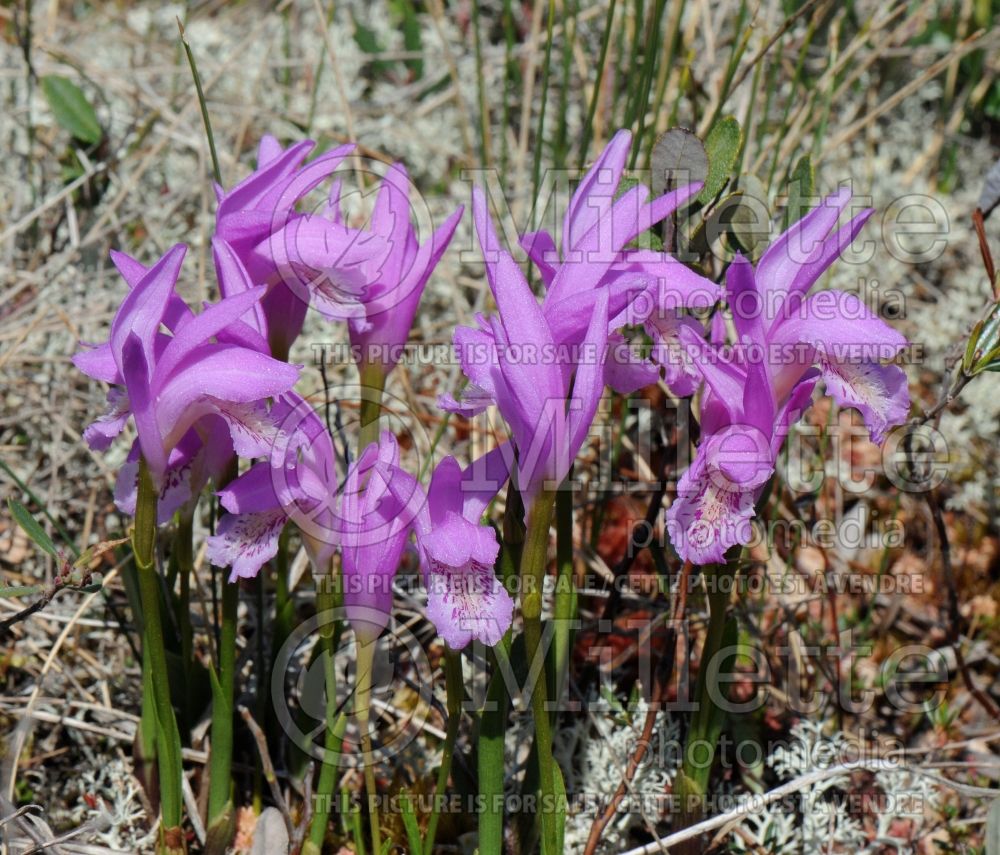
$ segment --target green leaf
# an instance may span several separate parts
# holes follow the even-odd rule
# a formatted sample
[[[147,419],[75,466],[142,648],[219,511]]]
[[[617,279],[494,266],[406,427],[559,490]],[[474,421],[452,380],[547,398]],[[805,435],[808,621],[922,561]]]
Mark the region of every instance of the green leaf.
[[[29,538],[51,556],[55,558],[59,557],[57,549],[53,542],[38,522],[24,506],[12,498],[8,498],[8,506],[12,515],[18,524],[25,532]]]
[[[354,25],[354,39],[359,48],[366,54],[378,56],[384,52],[384,48],[378,41],[375,31],[361,23],[356,16],[352,16]],[[383,73],[392,66],[392,63],[381,59],[372,59],[371,64],[371,70],[377,74]]]
[[[709,166],[705,185],[696,199],[705,205],[720,193],[731,176],[738,159],[743,140],[742,132],[738,121],[730,115],[719,120],[710,130],[705,141],[705,148],[708,158]]]
[[[357,855],[366,855],[366,850],[362,825],[362,818],[360,809],[351,802],[349,791],[345,787],[341,791],[341,796],[343,804],[347,805],[349,828],[350,833],[353,837],[353,841]]]
[[[556,852],[565,852],[565,829],[567,806],[565,784],[562,773],[558,763],[554,763],[555,794],[557,798],[557,803],[554,807],[556,811],[556,820],[557,842]]]
[[[28,596],[34,596],[40,594],[44,591],[44,586],[40,585],[31,585],[27,586],[11,586],[13,587],[0,586],[0,598],[18,598]]]
[[[421,29],[412,0],[399,0],[398,6],[402,17],[402,23],[401,27],[403,36],[404,47],[409,52],[423,54],[422,34]],[[423,75],[423,58],[421,56],[405,60],[405,65],[411,72],[415,80],[421,79]]]
[[[813,165],[809,154],[805,154],[798,160],[789,177],[788,190],[788,203],[784,214],[783,229],[787,229],[790,225],[803,217],[812,208],[811,201],[815,188],[815,177]]]
[[[479,835],[479,850],[484,853],[501,852],[503,848],[504,745],[509,702],[506,685],[501,666],[492,675],[487,689],[486,708],[481,717],[478,744],[479,793],[484,800],[485,808],[479,815],[478,825]]]
[[[97,145],[103,137],[103,132],[94,109],[80,88],[68,78],[56,75],[49,75],[41,78],[43,93],[59,125],[77,140],[89,145]]]
[[[423,844],[420,833],[419,827],[411,798],[409,792],[404,789],[400,803],[401,814],[406,834],[410,852],[413,853],[420,853],[423,849]]]

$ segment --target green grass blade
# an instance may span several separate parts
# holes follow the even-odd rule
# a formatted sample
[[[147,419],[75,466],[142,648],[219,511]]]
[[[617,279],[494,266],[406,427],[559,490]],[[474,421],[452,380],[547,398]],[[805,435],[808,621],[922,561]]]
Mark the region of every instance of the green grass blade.
[[[54,543],[38,522],[24,506],[13,498],[8,498],[8,507],[15,520],[32,541],[52,557],[58,558],[58,552]]]
[[[223,181],[211,123],[201,79],[192,50],[185,36],[184,26],[178,18],[177,22],[180,34],[181,41],[185,51],[196,89],[197,96],[208,141],[215,180],[221,186]]]

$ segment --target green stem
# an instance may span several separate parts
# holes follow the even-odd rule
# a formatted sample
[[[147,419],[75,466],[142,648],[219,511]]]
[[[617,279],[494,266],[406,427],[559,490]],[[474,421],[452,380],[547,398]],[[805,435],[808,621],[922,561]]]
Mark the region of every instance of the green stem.
[[[600,51],[596,67],[596,77],[583,130],[583,136],[579,152],[578,167],[581,171],[587,159],[588,150],[593,134],[593,126],[600,94],[611,36],[613,28],[616,5],[616,0],[610,0],[605,21]]]
[[[326,701],[324,756],[314,798],[314,810],[309,829],[309,840],[302,855],[321,852],[325,838],[338,776],[338,765],[332,758],[339,756],[347,721],[346,713],[337,713],[337,682],[334,656],[339,642],[339,622],[327,622],[322,616],[328,613],[333,615],[340,604],[339,586],[335,586],[336,576],[329,574],[316,577],[316,606],[320,621],[320,654],[323,658]]]
[[[152,668],[149,658],[149,645],[143,642],[142,659],[142,692],[141,713],[136,744],[136,752],[138,761],[136,771],[154,808],[158,806],[158,795],[156,759],[156,743],[157,725],[155,701],[155,691],[152,680]]]
[[[486,96],[486,87],[483,70],[482,42],[480,24],[480,11],[478,3],[472,3],[472,25],[474,36],[474,52],[476,66],[480,132],[480,160],[484,167],[492,166],[492,156],[490,142],[490,119]]]
[[[213,703],[211,723],[211,753],[209,759],[209,792],[208,811],[209,829],[227,842],[234,828],[235,817],[231,797],[231,770],[233,751],[234,703],[236,652],[236,631],[239,594],[239,587],[237,583],[223,582],[218,669],[217,675],[213,675]]]
[[[500,852],[503,845],[504,746],[510,702],[505,674],[509,672],[509,647],[512,633],[509,629],[493,649],[495,668],[487,689],[486,705],[480,718],[477,746],[477,769],[480,795],[485,799],[486,808],[479,813],[478,822],[480,852]],[[508,591],[515,589],[524,541],[524,510],[520,495],[512,483],[508,488],[503,523],[502,548],[495,567]]]
[[[550,526],[555,499],[554,492],[543,491],[535,499],[530,510],[521,565],[521,605],[524,628],[525,652],[529,670],[534,669],[536,675],[531,695],[540,786],[540,801],[543,855],[558,855],[561,835],[557,822],[556,799],[558,794],[556,777],[558,773],[552,754],[552,743],[542,642],[542,623],[541,618],[544,582]]]
[[[270,670],[291,633],[294,616],[294,602],[290,595],[288,584],[289,560],[288,562],[290,526],[286,525],[279,536],[278,551],[275,562],[275,613],[271,654],[269,662],[268,686],[271,678]],[[272,704],[266,704],[265,718],[267,735],[273,758],[280,758],[282,754],[282,733]]]
[[[464,686],[460,652],[445,648],[445,670],[448,719],[446,729],[446,736],[443,747],[441,764],[438,771],[431,811],[424,843],[424,855],[432,855],[440,815],[438,808],[440,798],[444,792],[449,778],[461,719],[461,709],[464,696]]]
[[[255,634],[256,642],[256,652],[255,673],[259,676],[256,711],[256,722],[265,722],[268,708],[268,693],[265,688],[270,685],[270,674],[265,649],[264,633],[258,630]],[[253,781],[253,796],[252,803],[255,814],[259,815],[263,809],[263,785],[265,781],[270,782],[265,773],[263,761],[258,752],[256,757]],[[256,616],[258,629],[266,625],[266,593],[265,588],[266,572],[260,572],[254,583]],[[266,745],[266,733],[264,737]]]
[[[573,478],[572,471],[556,495],[556,542],[557,578],[554,602],[554,635],[553,640],[555,668],[555,679],[552,696],[558,699],[563,692],[569,661],[569,654],[572,641],[572,625],[577,605],[573,574],[573,495],[568,482]]]
[[[697,705],[685,743],[683,761],[673,790],[679,813],[678,829],[689,827],[702,819],[716,747],[725,719],[725,709],[717,703],[721,690],[720,676],[731,672],[735,655],[736,633],[736,618],[726,618],[731,588],[730,582],[735,574],[736,560],[715,567],[714,579],[710,579],[708,596],[709,620],[701,655],[696,687],[696,699]],[[722,651],[727,651],[725,657],[720,659]]]
[[[538,123],[535,135],[535,146],[532,177],[532,198],[537,200],[541,174],[542,153],[545,146],[545,137],[544,130],[546,115],[551,68],[551,57],[553,42],[553,30],[555,15],[555,0],[549,0],[548,7],[546,44],[542,71],[541,90],[541,98]],[[540,214],[535,203],[530,213],[530,222],[532,227],[536,227],[536,221]],[[534,265],[529,270],[529,286],[534,284]]]
[[[360,410],[360,430],[358,450],[359,456],[370,444],[379,442],[379,426],[382,404],[382,399],[387,375],[383,367],[376,363],[363,364],[360,370],[360,380],[362,395]]]
[[[162,821],[158,849],[163,853],[184,851],[180,829],[182,818],[182,767],[180,738],[174,711],[172,707],[160,609],[160,593],[155,560],[158,492],[145,460],[140,459],[135,524],[132,541],[136,562],[143,616],[143,637],[151,679],[157,728],[157,747]]]
[[[180,594],[177,615],[177,623],[180,630],[181,657],[183,671],[187,685],[192,685],[194,667],[193,648],[193,627],[191,619],[190,600],[191,579],[194,571],[193,548],[193,515],[182,512],[179,517],[174,540],[175,563],[180,579]],[[196,714],[189,701],[185,710],[185,726],[189,728]]]
[[[371,688],[374,663],[374,656],[377,639],[358,640],[355,706],[355,715],[361,735],[365,785],[368,796],[370,829],[373,852],[378,853],[382,851],[380,826],[377,802],[378,793],[374,772],[372,743],[370,729],[370,716]]]

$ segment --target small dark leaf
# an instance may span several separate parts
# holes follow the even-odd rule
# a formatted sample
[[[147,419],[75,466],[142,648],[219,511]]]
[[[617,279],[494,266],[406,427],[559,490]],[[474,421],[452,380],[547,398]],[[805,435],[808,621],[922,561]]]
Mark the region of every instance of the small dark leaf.
[[[18,524],[25,532],[32,541],[53,557],[59,558],[57,548],[41,526],[24,506],[12,498],[8,498],[8,506],[12,515]]]
[[[704,181],[708,175],[709,164],[704,145],[692,131],[678,127],[666,131],[654,145],[651,158],[652,170],[651,180],[653,197],[697,181]]]
[[[978,208],[982,211],[984,217],[988,216],[997,205],[1000,204],[1000,160],[992,166],[987,174],[978,204]]]
[[[719,120],[710,130],[705,141],[705,148],[708,158],[709,167],[704,187],[696,199],[705,205],[721,192],[729,179],[737,162],[742,145],[742,131],[736,119],[729,115]]]
[[[383,53],[384,49],[378,41],[375,31],[366,26],[354,16],[354,39],[359,48],[366,54],[377,56]],[[370,67],[376,74],[380,74],[391,68],[392,63],[381,59],[373,59]]]
[[[101,141],[103,133],[95,111],[80,88],[67,78],[56,75],[48,75],[41,79],[43,93],[59,125],[76,139],[88,145],[95,145]]]

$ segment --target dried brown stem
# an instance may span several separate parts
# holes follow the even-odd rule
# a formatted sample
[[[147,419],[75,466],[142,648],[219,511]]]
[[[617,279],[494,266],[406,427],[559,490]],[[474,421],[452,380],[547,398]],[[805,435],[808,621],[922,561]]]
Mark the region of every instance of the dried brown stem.
[[[295,835],[295,825],[288,806],[277,780],[277,776],[268,749],[265,735],[246,706],[238,705],[238,711],[249,729],[255,741],[260,756],[263,773],[271,791],[273,800],[283,816],[289,836]]]
[[[601,815],[595,818],[583,855],[594,855],[604,830],[613,818],[625,796],[649,747],[657,715],[661,707],[671,677],[676,650],[676,629],[686,612],[688,581],[691,571],[691,563],[686,561],[681,570],[671,624],[668,628],[668,642],[656,672],[651,701],[645,717],[643,728],[635,750],[627,765],[621,781],[611,801]]]
[[[935,526],[942,562],[944,579],[947,590],[947,605],[949,617],[948,639],[955,652],[957,665],[966,688],[977,701],[993,718],[1000,720],[1000,707],[974,681],[962,653],[960,628],[961,624],[957,586],[952,563],[949,538],[940,505],[935,491],[929,490],[924,494]]]
[[[997,284],[995,266],[985,233],[984,212],[977,207],[973,212],[972,219],[979,243],[980,250],[994,300],[1000,300],[1000,291]]]

